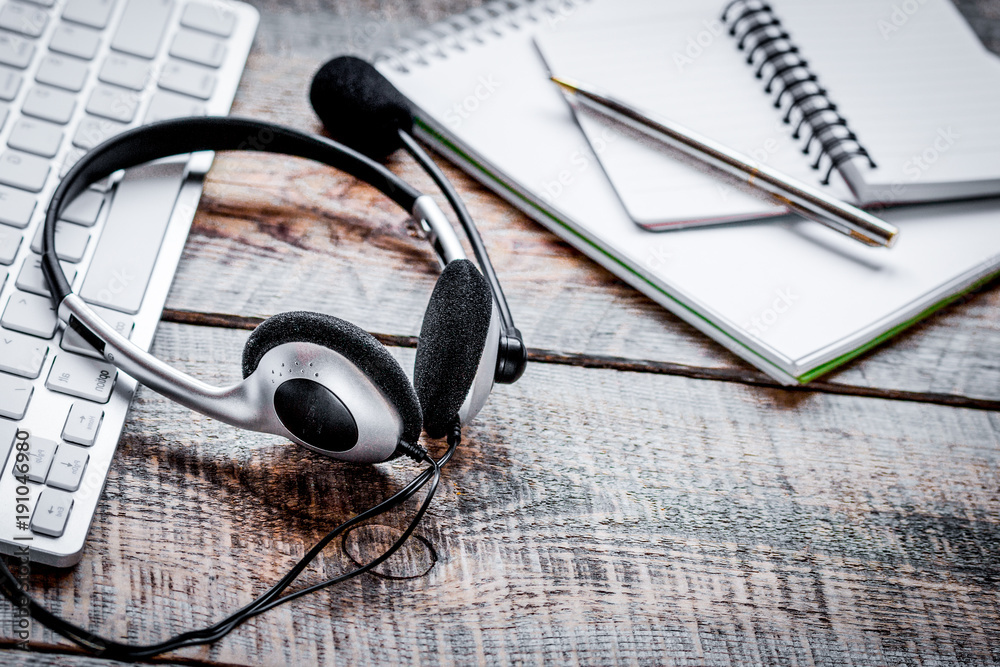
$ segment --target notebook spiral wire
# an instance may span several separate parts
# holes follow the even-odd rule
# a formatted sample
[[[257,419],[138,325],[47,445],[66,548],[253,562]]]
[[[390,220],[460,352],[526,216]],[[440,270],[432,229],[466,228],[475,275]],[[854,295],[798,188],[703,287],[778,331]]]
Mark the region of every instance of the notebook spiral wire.
[[[827,185],[835,168],[852,158],[863,157],[873,169],[877,166],[870,155],[819,81],[771,6],[765,0],[733,0],[723,10],[721,20],[729,29],[729,34],[735,38],[738,49],[747,53],[746,64],[755,67],[755,78],[763,80],[767,76],[764,92],[774,96],[774,107],[780,109],[787,103],[782,119],[785,124],[795,123],[793,138],[804,139],[803,154],[809,155],[815,142],[818,147],[816,157],[811,166],[818,171],[825,158],[829,157],[829,164],[821,183]]]
[[[521,29],[533,24],[554,24],[568,18],[575,9],[590,0],[494,0],[433,24],[410,35],[393,46],[376,52],[372,61],[378,64],[384,61],[401,73],[408,73],[415,67],[428,66],[436,59],[445,59],[449,57],[449,52],[464,51],[473,44],[484,44],[490,40]]]

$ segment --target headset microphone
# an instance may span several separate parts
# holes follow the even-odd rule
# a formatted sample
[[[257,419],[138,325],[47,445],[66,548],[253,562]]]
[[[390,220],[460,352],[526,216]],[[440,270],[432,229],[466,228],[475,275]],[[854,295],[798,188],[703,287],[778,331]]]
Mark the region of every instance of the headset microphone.
[[[333,139],[358,151],[377,161],[382,161],[392,152],[404,146],[399,131],[412,134],[414,120],[409,102],[391,83],[368,62],[351,56],[341,56],[326,62],[314,76],[310,91],[310,100],[314,110]]]
[[[474,253],[494,295],[503,328],[500,336],[495,381],[504,384],[513,383],[523,374],[527,360],[527,353],[521,333],[516,329],[507,303],[481,238],[466,208],[450,182],[412,136],[414,120],[410,101],[368,62],[352,56],[340,56],[325,63],[314,77],[310,91],[311,104],[331,137],[379,162],[392,152],[402,147],[420,163],[442,191],[454,210],[472,246]],[[420,395],[424,379],[417,376],[415,380]],[[439,240],[431,238],[436,246]]]

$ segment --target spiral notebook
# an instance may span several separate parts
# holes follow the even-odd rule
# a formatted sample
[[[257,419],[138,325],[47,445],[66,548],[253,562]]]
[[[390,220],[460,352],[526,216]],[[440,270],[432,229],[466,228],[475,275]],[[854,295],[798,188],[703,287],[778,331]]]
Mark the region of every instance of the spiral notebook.
[[[663,234],[646,231],[631,221],[595,155],[608,147],[588,144],[563,96],[549,80],[533,40],[542,32],[570,25],[580,5],[566,1],[516,3],[512,0],[485,6],[431,26],[379,54],[374,61],[379,70],[414,103],[418,134],[477,179],[597,262],[727,348],[784,383],[806,382],[852,358],[1000,272],[1000,204],[993,201],[971,201],[887,209],[884,217],[901,228],[900,240],[892,250],[868,248],[821,225],[786,215],[746,224],[691,228]],[[662,6],[683,9],[688,3],[660,0]]]
[[[724,8],[698,3],[683,4],[653,0],[597,0],[536,40],[552,71],[607,90],[612,95],[687,127],[811,185],[825,187],[833,196],[862,205],[939,201],[1000,194],[1000,60],[985,49],[949,0],[928,0],[901,8],[900,3],[868,0],[734,0]],[[785,210],[721,183],[718,178],[678,161],[676,156],[624,136],[581,111],[578,120],[592,144],[607,145],[598,156],[626,209],[637,223],[653,229],[781,214]]]

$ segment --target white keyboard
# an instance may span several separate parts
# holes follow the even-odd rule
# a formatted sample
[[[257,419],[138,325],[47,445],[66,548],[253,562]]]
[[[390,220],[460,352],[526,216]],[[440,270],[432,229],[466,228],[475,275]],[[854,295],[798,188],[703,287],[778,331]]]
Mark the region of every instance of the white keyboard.
[[[137,383],[99,358],[75,332],[60,330],[39,265],[40,228],[48,200],[58,181],[87,149],[132,126],[179,116],[228,114],[260,19],[255,8],[229,0],[5,0],[0,7],[0,411],[0,551],[12,553],[27,545],[33,561],[68,567],[79,560]],[[110,323],[146,350],[150,345],[201,194],[203,177],[211,162],[211,154],[141,166],[92,187],[72,203],[57,228],[55,247],[73,287]],[[18,475],[18,453],[27,431],[29,473]]]

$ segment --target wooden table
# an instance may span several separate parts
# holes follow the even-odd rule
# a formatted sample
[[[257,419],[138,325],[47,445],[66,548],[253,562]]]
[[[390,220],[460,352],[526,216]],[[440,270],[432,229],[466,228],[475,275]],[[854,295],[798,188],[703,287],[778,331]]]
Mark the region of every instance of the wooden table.
[[[820,382],[795,390],[780,387],[645,298],[457,171],[448,169],[480,224],[533,356],[522,382],[497,389],[447,472],[438,498],[412,546],[375,576],[366,576],[256,618],[219,644],[168,655],[178,664],[670,664],[987,664],[1000,662],[1000,288],[986,287]],[[68,572],[36,568],[31,587],[51,609],[109,635],[144,643],[211,622],[266,588],[328,528],[398,488],[414,471],[403,462],[371,467],[337,466],[275,438],[239,432],[139,390],[82,563]],[[293,158],[221,155],[213,170],[153,349],[171,364],[213,382],[235,381],[247,331],[262,317],[299,307],[333,313],[383,335],[406,367],[437,270],[413,224],[363,184]],[[463,0],[362,2],[257,1],[264,18],[233,112],[319,131],[304,91],[319,63],[336,52],[370,53],[414,28],[463,8]],[[100,665],[36,624],[31,654],[17,651],[4,623],[2,664]],[[407,520],[396,514],[328,549],[309,581],[352,564],[345,552],[368,553]],[[1000,51],[1000,11],[995,0],[964,0],[960,7],[991,50]],[[390,168],[416,183],[429,183],[409,159],[396,154]]]

